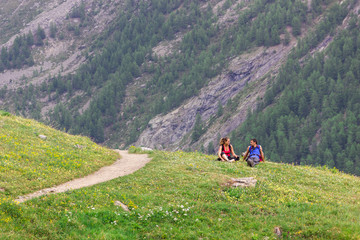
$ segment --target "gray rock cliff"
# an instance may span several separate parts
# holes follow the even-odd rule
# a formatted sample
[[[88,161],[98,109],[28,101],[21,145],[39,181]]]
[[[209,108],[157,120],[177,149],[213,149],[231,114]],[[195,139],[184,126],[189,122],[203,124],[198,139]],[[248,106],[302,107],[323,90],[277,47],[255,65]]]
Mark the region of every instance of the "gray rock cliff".
[[[184,144],[180,144],[185,135],[191,132],[192,128],[194,127],[196,115],[200,114],[202,121],[206,121],[217,112],[219,100],[224,106],[230,98],[234,97],[245,88],[246,85],[259,80],[272,70],[277,70],[280,64],[287,56],[292,47],[290,43],[289,47],[282,46],[275,49],[270,48],[265,51],[261,48],[257,51],[248,56],[243,56],[242,59],[235,58],[230,64],[227,72],[215,78],[205,87],[200,91],[199,95],[192,98],[183,105],[177,108],[165,115],[158,115],[149,122],[148,126],[141,134],[135,145],[161,149],[168,149],[175,150],[181,148],[189,147],[189,141]],[[217,142],[217,135],[225,136],[242,123],[246,117],[247,108],[255,108],[257,97],[262,97],[266,89],[266,81],[257,83],[257,86],[252,93],[247,93],[246,101],[239,110],[231,116],[223,126],[216,129],[209,129],[200,140],[205,147],[211,141]]]

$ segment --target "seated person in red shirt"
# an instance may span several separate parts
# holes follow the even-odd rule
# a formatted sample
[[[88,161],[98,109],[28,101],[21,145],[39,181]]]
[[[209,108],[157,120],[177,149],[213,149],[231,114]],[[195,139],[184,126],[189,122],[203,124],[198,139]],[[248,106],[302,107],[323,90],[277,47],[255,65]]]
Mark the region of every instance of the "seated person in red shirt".
[[[218,159],[219,161],[223,161],[234,162],[235,160],[239,160],[239,158],[234,152],[233,147],[230,143],[230,139],[227,137],[223,138],[221,138],[218,153]]]

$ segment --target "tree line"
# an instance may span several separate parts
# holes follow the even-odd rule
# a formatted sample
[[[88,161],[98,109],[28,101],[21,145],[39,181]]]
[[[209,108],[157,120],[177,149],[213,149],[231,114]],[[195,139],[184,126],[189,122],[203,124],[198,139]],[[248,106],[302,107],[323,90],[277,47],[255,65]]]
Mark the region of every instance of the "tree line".
[[[28,34],[24,34],[16,37],[13,43],[9,49],[2,47],[0,54],[0,71],[3,71],[7,69],[20,68],[26,65],[30,66],[34,65],[34,60],[32,55],[31,50],[33,46],[43,46],[43,41],[46,37],[44,29],[43,30],[39,25],[35,34],[33,34],[30,30]]]
[[[241,149],[245,149],[248,144],[248,140],[256,136],[266,152],[267,157],[274,161],[299,164],[326,165],[330,168],[336,168],[349,173],[360,175],[360,162],[355,154],[360,150],[360,84],[358,80],[360,76],[360,35],[358,17],[352,16],[347,29],[337,36],[325,52],[303,58],[302,49],[304,45],[300,44],[280,71],[276,80],[266,93],[264,100],[253,113],[249,112],[247,119],[240,128],[232,134],[233,143]],[[324,20],[333,19],[334,25],[326,31],[331,32],[345,17],[344,10],[350,5],[334,6]],[[312,41],[319,32],[312,34],[302,42],[306,43]],[[319,25],[318,31],[328,23]],[[321,32],[321,36],[327,35]]]

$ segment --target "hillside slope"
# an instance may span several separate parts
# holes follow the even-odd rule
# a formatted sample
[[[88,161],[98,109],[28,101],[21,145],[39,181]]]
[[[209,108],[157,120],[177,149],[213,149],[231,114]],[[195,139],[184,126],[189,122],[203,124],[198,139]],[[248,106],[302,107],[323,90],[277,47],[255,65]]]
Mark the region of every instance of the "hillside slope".
[[[264,100],[259,102],[259,108],[248,116],[247,121],[232,134],[233,144],[244,150],[248,145],[249,139],[255,136],[265,148],[270,158],[278,161],[297,164],[326,165],[331,168],[335,167],[352,174],[360,175],[360,160],[357,154],[360,144],[360,114],[359,109],[360,95],[359,74],[360,64],[360,37],[358,12],[360,3],[354,6],[354,12],[349,18],[341,19],[345,14],[343,10],[338,11],[338,22],[348,26],[343,30],[339,31],[327,48],[310,56],[306,54],[314,39],[318,38],[319,34],[325,29],[333,26],[330,15],[326,15],[326,20],[317,27],[317,31],[308,38],[304,39],[296,48],[279,72],[278,76],[265,95]],[[333,13],[337,11],[335,7],[331,9]]]
[[[108,165],[117,159],[119,155],[113,151],[99,146],[86,137],[69,135],[46,126],[35,121],[13,116],[0,110],[0,199],[6,199],[32,192],[59,184],[72,179],[84,176],[95,171],[104,165]],[[46,137],[46,139],[41,138],[41,135]]]
[[[360,226],[358,222],[360,198],[360,178],[342,173],[335,169],[309,167],[267,162],[250,169],[244,162],[237,162],[232,164],[215,161],[215,156],[209,156],[198,153],[170,152],[156,151],[150,154],[153,160],[133,175],[119,178],[103,184],[57,195],[50,195],[18,205],[11,204],[12,194],[7,201],[1,200],[0,208],[1,212],[0,221],[0,235],[2,239],[24,238],[29,239],[62,239],[66,238],[79,239],[212,239],[276,239],[275,228],[281,229],[283,239],[360,239]],[[253,177],[258,181],[255,188],[234,188],[227,186],[231,178]],[[126,212],[114,204],[118,200],[130,207],[131,212]]]
[[[195,96],[189,99],[183,104],[166,114],[159,115],[150,120],[148,126],[140,135],[136,143],[140,146],[147,146],[160,149],[202,149],[211,153],[215,150],[212,146],[216,145],[220,138],[231,134],[235,129],[239,128],[247,118],[248,112],[256,109],[260,105],[269,86],[278,80],[279,69],[285,65],[291,53],[305,47],[301,60],[302,64],[306,63],[312,55],[325,51],[342,31],[348,27],[352,15],[357,16],[360,5],[358,1],[348,2],[343,4],[341,8],[335,3],[325,10],[319,18],[314,19],[314,24],[304,23],[301,36],[297,39],[293,38],[288,39],[289,44],[254,48],[245,53],[227,59],[227,65],[222,69],[222,73],[214,78]],[[196,115],[199,115],[202,122],[201,130],[198,138],[194,139]],[[331,27],[319,29],[325,22],[330,22]],[[236,137],[241,137],[243,141],[246,130],[242,130],[241,135]],[[339,18],[338,22],[331,22],[331,18]],[[312,38],[312,47],[307,43]],[[223,108],[220,115],[219,106]],[[229,43],[236,45],[237,41]],[[261,138],[260,132],[256,137]]]

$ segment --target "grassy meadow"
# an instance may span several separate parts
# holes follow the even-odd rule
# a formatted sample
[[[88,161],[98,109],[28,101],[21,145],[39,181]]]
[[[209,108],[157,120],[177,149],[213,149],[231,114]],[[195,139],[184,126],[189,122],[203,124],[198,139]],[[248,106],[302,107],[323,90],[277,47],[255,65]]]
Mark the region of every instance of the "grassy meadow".
[[[263,163],[253,168],[247,167],[244,162],[228,163],[215,161],[216,157],[196,153],[155,151],[148,154],[154,159],[143,168],[133,174],[90,187],[55,195],[46,196],[20,204],[13,204],[9,199],[1,203],[0,239],[277,239],[273,229],[278,226],[282,231],[281,239],[360,239],[360,178],[339,172],[335,169],[304,166],[296,166],[269,162]],[[231,188],[225,184],[233,177],[251,177],[258,179],[256,188]],[[127,212],[114,205],[115,200],[126,204],[132,211]],[[10,200],[17,195],[9,194]],[[135,153],[140,149],[130,148]]]
[[[73,136],[53,129],[35,121],[13,116],[6,112],[0,111],[0,204],[8,199],[12,199],[18,196],[65,182],[72,179],[87,175],[103,166],[113,163],[120,156],[112,150],[101,147],[93,142],[88,138],[80,136]],[[6,218],[3,213],[0,217],[0,222]],[[45,135],[46,139],[41,139],[38,135]]]

